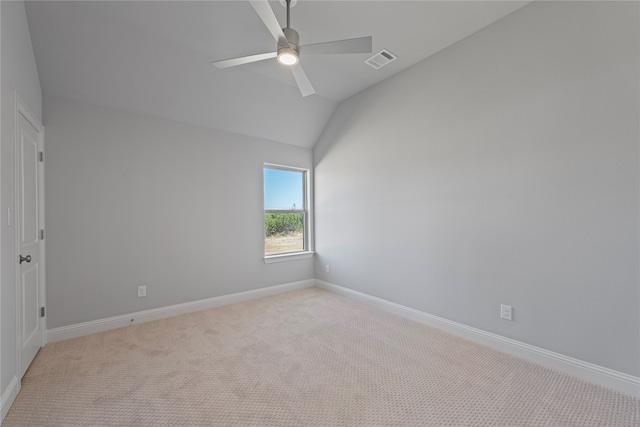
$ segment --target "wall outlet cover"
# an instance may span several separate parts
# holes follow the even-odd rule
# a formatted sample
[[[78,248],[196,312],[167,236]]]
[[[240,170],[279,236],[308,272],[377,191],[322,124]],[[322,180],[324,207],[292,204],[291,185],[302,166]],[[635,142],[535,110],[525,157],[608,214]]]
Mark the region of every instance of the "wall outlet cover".
[[[507,320],[512,320],[512,306],[501,304],[501,308],[500,315],[501,318]]]

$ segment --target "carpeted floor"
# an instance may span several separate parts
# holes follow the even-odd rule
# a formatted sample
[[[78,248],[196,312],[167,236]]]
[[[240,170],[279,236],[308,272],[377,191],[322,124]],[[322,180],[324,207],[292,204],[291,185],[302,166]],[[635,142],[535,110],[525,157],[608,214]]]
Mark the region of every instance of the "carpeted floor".
[[[317,288],[311,288],[50,344],[41,350],[23,380],[23,387],[2,426],[401,426],[640,426],[640,400],[540,366]]]

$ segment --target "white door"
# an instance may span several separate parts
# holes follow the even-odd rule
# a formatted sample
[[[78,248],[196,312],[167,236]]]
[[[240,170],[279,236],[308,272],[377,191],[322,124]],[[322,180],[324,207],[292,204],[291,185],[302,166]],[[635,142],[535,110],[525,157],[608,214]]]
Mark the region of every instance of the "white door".
[[[43,185],[41,154],[43,147],[43,127],[18,105],[17,112],[16,179],[16,231],[18,271],[17,278],[18,328],[20,375],[24,374],[38,351],[44,343],[45,334],[43,313],[44,301],[44,264],[43,222]]]

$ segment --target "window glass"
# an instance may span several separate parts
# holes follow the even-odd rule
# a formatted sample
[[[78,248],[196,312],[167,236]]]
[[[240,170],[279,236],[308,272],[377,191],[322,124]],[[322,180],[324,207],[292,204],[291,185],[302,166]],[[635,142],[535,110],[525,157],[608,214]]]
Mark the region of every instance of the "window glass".
[[[281,210],[304,209],[304,171],[297,171],[277,169],[273,169],[265,167],[264,171],[265,189],[265,210]]]
[[[307,235],[306,177],[307,171],[280,167],[266,167],[264,169],[264,219],[265,241],[265,255],[274,255],[307,251]]]

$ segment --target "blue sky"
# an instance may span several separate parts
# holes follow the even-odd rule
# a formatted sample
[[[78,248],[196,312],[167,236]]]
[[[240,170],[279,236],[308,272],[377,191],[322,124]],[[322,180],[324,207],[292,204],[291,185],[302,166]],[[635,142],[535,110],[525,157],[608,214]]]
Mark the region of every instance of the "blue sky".
[[[282,210],[291,209],[295,203],[296,209],[303,209],[303,172],[281,170],[264,168],[265,195],[265,209],[274,210]]]

